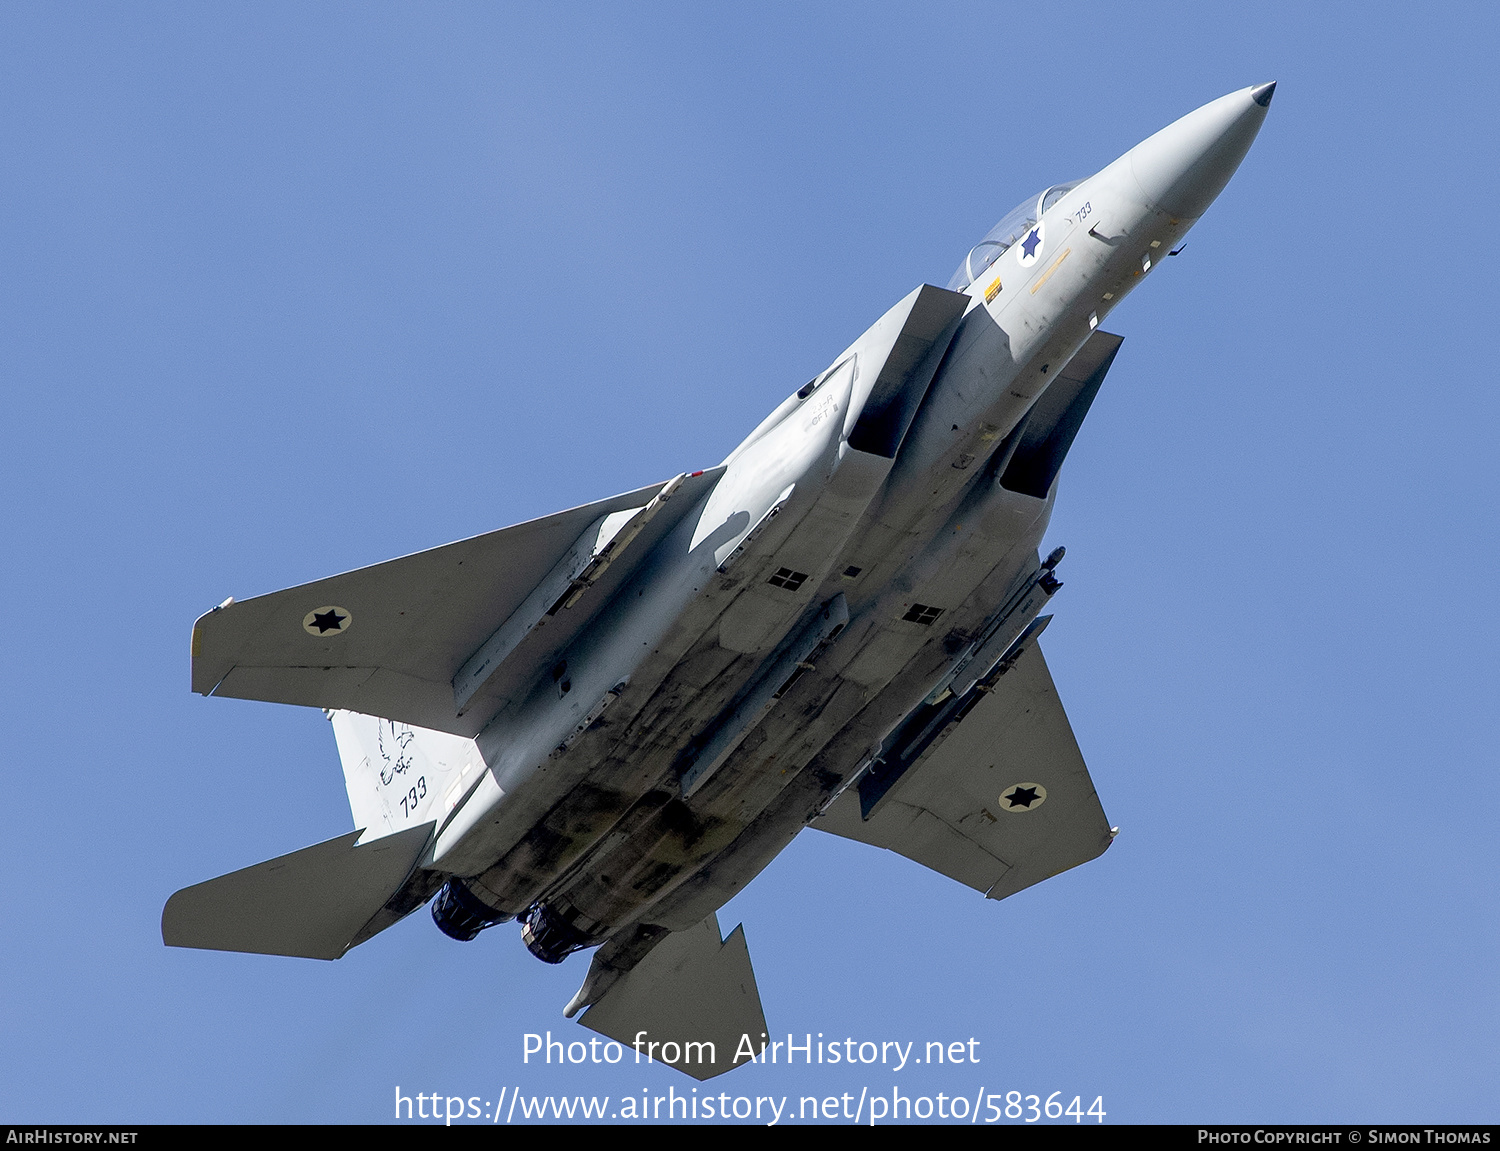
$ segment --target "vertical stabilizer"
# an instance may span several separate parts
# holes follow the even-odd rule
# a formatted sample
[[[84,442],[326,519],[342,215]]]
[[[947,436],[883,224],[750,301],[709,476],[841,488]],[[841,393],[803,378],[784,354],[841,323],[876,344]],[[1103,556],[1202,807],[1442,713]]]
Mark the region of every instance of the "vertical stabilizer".
[[[380,838],[432,820],[440,826],[449,813],[483,775],[486,766],[472,739],[339,709],[326,713],[332,725],[341,759],[354,825],[365,832],[361,843]]]

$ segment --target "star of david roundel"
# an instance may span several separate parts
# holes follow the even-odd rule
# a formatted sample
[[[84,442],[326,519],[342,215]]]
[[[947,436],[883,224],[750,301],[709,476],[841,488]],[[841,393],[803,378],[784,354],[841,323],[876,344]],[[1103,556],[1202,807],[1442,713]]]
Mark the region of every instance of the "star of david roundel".
[[[330,605],[322,607],[308,613],[302,623],[304,630],[313,636],[324,637],[343,633],[348,630],[352,621],[352,615],[344,608]]]
[[[1030,268],[1040,259],[1045,246],[1044,223],[1039,221],[1029,226],[1013,245],[1021,268]]]
[[[1002,793],[999,798],[1001,808],[1007,811],[1022,812],[1035,810],[1045,802],[1047,795],[1047,789],[1039,783],[1027,782],[1014,785]]]

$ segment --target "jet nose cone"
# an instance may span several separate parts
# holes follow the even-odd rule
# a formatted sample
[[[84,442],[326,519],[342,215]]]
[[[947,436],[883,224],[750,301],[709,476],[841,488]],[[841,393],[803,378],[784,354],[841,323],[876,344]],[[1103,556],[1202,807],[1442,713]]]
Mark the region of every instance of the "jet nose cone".
[[[1272,82],[1231,93],[1188,114],[1131,150],[1130,167],[1147,204],[1177,218],[1194,219],[1202,215],[1234,174],[1260,129],[1276,85]]]

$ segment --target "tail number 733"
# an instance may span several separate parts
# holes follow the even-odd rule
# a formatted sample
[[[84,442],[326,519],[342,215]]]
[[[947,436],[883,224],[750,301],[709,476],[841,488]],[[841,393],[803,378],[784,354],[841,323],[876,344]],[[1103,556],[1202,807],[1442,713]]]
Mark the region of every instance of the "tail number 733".
[[[400,801],[403,809],[403,817],[410,817],[416,810],[421,800],[427,796],[427,788],[424,776],[418,778],[402,797]]]

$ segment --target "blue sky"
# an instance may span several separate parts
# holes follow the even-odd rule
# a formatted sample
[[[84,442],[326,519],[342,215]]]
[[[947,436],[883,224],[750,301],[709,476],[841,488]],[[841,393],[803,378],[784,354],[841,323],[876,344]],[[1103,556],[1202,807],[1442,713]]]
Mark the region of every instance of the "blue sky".
[[[0,365],[4,402],[1,670],[8,814],[0,904],[0,1119],[20,1121],[382,1121],[396,1088],[493,1099],[501,1090],[618,1095],[692,1086],[663,1068],[545,1068],[520,1063],[525,1032],[582,1033],[559,1016],[587,963],[538,964],[508,926],[458,946],[418,914],[335,964],[164,949],[159,908],[174,889],[344,832],[350,822],[330,729],[318,712],[190,695],[188,628],[207,607],[459,538],[715,463],[770,409],[920,281],[943,283],[971,243],[1023,195],[1096,169],[1169,121],[1229,89],[1280,80],[1261,140],[1187,245],[1108,321],[1127,341],[1067,463],[1048,543],[1069,547],[1047,655],[1118,840],[1106,857],[997,904],[887,853],[807,832],[720,916],[745,925],[772,1031],[874,1040],[980,1040],[978,1065],[903,1070],[744,1068],[714,1086],[742,1094],[1064,1092],[1126,1121],[1470,1122],[1496,1119],[1497,1040],[1496,499],[1496,18],[1492,6],[1012,5],[842,5],[8,6],[0,14]]]

